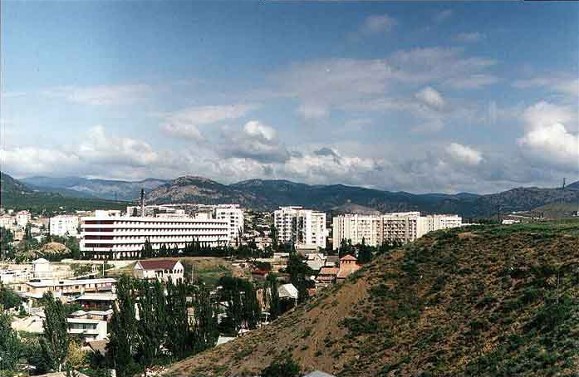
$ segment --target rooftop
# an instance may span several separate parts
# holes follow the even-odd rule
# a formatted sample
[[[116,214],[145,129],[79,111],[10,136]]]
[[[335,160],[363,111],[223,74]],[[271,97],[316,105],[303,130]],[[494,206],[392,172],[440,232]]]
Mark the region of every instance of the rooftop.
[[[179,261],[180,260],[171,260],[168,259],[164,260],[146,260],[138,261],[134,268],[140,265],[144,270],[172,270]]]

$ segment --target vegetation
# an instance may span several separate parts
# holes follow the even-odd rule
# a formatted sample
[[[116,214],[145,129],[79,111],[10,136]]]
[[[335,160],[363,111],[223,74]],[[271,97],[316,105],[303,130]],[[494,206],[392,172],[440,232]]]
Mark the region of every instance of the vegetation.
[[[53,298],[52,293],[48,292],[43,297],[44,311],[46,316],[43,325],[43,334],[41,340],[41,348],[44,359],[48,361],[50,368],[58,371],[62,371],[67,355],[69,343],[69,339],[67,331],[66,313],[64,306],[60,300]]]
[[[174,366],[170,370],[178,374],[195,375],[200,370],[207,376],[258,373],[289,354],[300,366],[345,376],[574,376],[579,368],[579,222],[567,222],[506,226],[492,225],[433,232],[415,242],[377,257],[351,278],[320,293],[317,297],[261,329]],[[251,355],[251,360],[239,357],[240,350]]]

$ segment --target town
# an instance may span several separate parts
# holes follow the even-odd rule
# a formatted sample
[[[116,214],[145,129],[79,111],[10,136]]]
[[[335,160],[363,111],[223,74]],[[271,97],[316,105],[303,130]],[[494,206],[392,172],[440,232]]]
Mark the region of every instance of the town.
[[[134,357],[115,369],[118,376],[151,367],[162,358],[174,360],[228,341],[263,326],[332,285],[343,281],[375,257],[395,247],[415,240],[429,232],[463,226],[459,215],[422,215],[418,212],[375,214],[343,214],[328,218],[325,213],[299,206],[283,206],[272,213],[251,211],[236,204],[203,205],[191,203],[164,205],[146,205],[143,193],[139,206],[127,206],[126,210],[99,210],[55,215],[51,217],[34,216],[28,211],[1,210],[2,260],[0,275],[3,308],[11,317],[10,326],[20,334],[26,334],[27,347],[32,347],[46,337],[55,315],[66,316],[66,326],[58,336],[67,338],[42,349],[43,362],[20,366],[41,371],[87,368],[85,360],[91,360],[88,366],[96,371],[107,368],[106,357],[115,359],[122,345],[117,343],[120,336],[130,338],[130,325],[144,337],[152,337],[168,325],[157,318],[159,309],[174,311],[166,319],[171,322],[183,319],[181,324],[173,329],[191,337],[160,337],[141,351],[149,353],[145,359]],[[155,316],[155,324],[144,328],[147,315]],[[151,290],[158,290],[160,296],[149,297]],[[76,360],[76,364],[62,364],[66,360]],[[58,348],[67,343],[67,349]]]

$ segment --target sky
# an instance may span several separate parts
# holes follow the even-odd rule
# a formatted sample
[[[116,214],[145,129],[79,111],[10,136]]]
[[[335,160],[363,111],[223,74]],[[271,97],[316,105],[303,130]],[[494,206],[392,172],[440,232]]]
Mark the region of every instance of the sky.
[[[227,184],[248,179],[285,179],[312,184],[347,184],[395,191],[490,193],[521,186],[554,187],[579,179],[579,2],[474,2],[205,1],[5,1],[1,2],[1,46],[0,169],[18,178],[34,176],[70,176],[130,180],[198,175]]]

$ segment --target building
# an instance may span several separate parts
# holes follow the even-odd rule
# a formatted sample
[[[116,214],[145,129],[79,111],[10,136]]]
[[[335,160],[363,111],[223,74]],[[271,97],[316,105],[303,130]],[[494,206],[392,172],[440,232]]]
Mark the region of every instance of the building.
[[[239,245],[240,239],[244,231],[244,214],[242,209],[236,204],[223,204],[215,206],[214,213],[214,218],[220,220],[226,221],[229,226],[229,235],[230,243],[237,246]]]
[[[17,225],[21,228],[25,228],[30,221],[31,219],[31,215],[29,211],[23,210],[24,211],[19,211],[16,215],[16,221]]]
[[[287,207],[282,207],[274,212],[274,224],[277,230],[279,243],[292,243],[297,246],[309,248],[321,248],[325,249],[327,232],[326,229],[326,214],[296,206],[291,206]]]
[[[83,341],[85,342],[97,340],[104,340],[107,336],[107,321],[103,320],[96,319],[92,319],[84,316],[79,316],[81,317],[67,318],[67,330],[68,334],[74,335],[82,337]]]
[[[381,217],[373,215],[345,214],[347,215],[335,216],[332,220],[333,224],[332,228],[333,232],[332,236],[334,249],[337,249],[336,244],[339,246],[342,240],[350,240],[353,245],[361,244],[363,240],[365,244],[371,246],[379,246],[382,241]]]
[[[94,217],[82,217],[81,222],[81,231],[80,250],[86,255],[98,258],[106,257],[112,259],[117,259],[130,256],[138,259],[147,239],[154,250],[160,249],[162,245],[181,248],[194,241],[213,247],[229,245],[230,237],[230,231],[229,224],[226,220],[193,218],[182,215],[178,217],[166,217],[161,215],[157,217],[136,217],[122,216],[105,212],[97,211]]]
[[[180,261],[176,260],[148,260],[138,261],[134,267],[133,272],[133,276],[139,279],[150,280],[156,279],[166,283],[170,280],[173,282],[183,281],[184,275],[184,266]]]
[[[370,246],[378,246],[384,243],[400,242],[404,243],[411,242],[421,237],[428,232],[462,226],[462,218],[457,215],[433,215],[421,216],[420,212],[401,212],[399,213],[391,213],[380,215],[361,215],[349,214],[337,216],[333,218],[333,230],[332,245],[334,250],[339,248],[343,240],[349,240],[355,245],[364,242]]]
[[[336,282],[340,282],[345,280],[349,275],[359,270],[361,266],[357,264],[357,260],[354,256],[350,255],[346,255],[340,259],[340,263],[339,270],[336,277]]]
[[[53,278],[51,265],[49,261],[43,258],[40,258],[32,262],[33,277],[36,279],[49,279]]]
[[[16,292],[26,298],[40,299],[46,292],[52,292],[54,296],[72,296],[81,295],[87,292],[111,292],[116,284],[115,278],[100,278],[98,279],[61,280],[45,279],[34,279],[24,283],[14,285]]]
[[[77,216],[69,215],[59,215],[50,218],[49,223],[49,231],[50,235],[61,236],[74,236],[78,235],[79,219]]]

